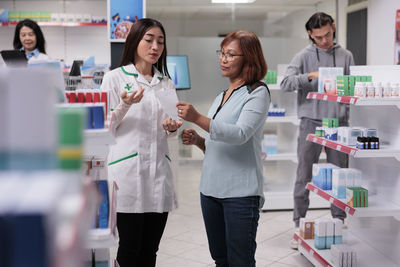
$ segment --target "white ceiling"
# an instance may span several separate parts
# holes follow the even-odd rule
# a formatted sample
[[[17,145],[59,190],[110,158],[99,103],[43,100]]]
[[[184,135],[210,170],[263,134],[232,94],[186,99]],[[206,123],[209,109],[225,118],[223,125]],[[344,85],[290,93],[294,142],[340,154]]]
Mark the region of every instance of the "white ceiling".
[[[278,20],[293,12],[306,9],[312,9],[316,8],[318,4],[325,2],[334,2],[334,0],[257,0],[253,3],[247,4],[212,4],[210,0],[147,0],[147,10],[146,12],[148,17],[167,18],[172,16],[197,19],[198,18],[217,18],[221,19],[226,18],[230,18],[233,16],[237,19],[251,19],[274,20]]]

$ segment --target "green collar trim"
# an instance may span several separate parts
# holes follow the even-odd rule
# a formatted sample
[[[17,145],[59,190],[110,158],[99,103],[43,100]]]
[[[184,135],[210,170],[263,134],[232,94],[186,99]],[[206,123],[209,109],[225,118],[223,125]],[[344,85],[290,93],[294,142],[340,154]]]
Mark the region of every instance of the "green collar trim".
[[[134,73],[127,72],[124,68],[125,67],[121,66],[121,69],[123,72],[124,73],[127,75],[132,75],[130,76],[138,77],[138,74]]]
[[[160,81],[164,79],[164,77],[163,76],[159,76],[157,77]]]

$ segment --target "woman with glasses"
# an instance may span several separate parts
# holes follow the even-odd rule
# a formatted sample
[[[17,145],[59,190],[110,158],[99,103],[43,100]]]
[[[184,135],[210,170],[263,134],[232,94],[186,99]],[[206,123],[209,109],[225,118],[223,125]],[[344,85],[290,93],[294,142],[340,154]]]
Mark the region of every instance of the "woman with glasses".
[[[267,67],[259,40],[255,34],[247,31],[235,31],[226,36],[221,43],[221,48],[217,51],[222,75],[229,79],[229,87],[217,96],[209,111],[207,116],[198,113],[191,104],[184,102],[177,102],[178,116],[187,121],[194,123],[206,131],[206,137],[201,137],[194,129],[185,129],[182,133],[182,140],[184,145],[196,145],[205,153],[204,157],[200,187],[201,206],[207,234],[210,252],[216,266],[245,267],[255,266],[256,234],[259,217],[259,210],[263,205],[264,201],[263,190],[263,169],[261,155],[262,151],[261,144],[263,133],[263,128],[267,115],[270,99],[269,91],[266,85],[261,82],[267,71]]]
[[[15,31],[13,43],[14,48],[19,50],[24,51],[29,63],[39,62],[46,61],[50,60],[50,56],[46,55],[45,46],[45,39],[43,34],[40,28],[36,22],[29,19],[25,19],[17,24]]]

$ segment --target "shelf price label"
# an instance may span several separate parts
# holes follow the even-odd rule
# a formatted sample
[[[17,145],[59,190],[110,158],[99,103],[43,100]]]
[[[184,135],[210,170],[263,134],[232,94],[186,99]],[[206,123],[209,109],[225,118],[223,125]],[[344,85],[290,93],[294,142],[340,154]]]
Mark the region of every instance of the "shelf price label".
[[[345,208],[345,212],[347,212],[347,214],[350,210],[350,209],[347,205]]]
[[[334,201],[334,198],[332,197],[330,197],[329,201],[332,205]]]
[[[314,250],[310,249],[310,255],[313,256],[314,254]]]
[[[316,99],[317,98],[317,94],[313,94],[312,99]]]
[[[350,155],[354,156],[356,152],[357,151],[352,149],[350,152]]]
[[[341,151],[341,145],[337,145],[336,150]]]
[[[313,139],[313,142],[317,142],[317,138],[315,136]]]
[[[326,145],[326,141],[324,139],[322,142],[323,147],[324,146]]]
[[[316,194],[318,194],[318,189],[316,188],[312,191]]]
[[[342,97],[340,96],[337,97],[337,102],[341,102]]]
[[[328,95],[324,95],[323,98],[324,102],[325,101],[328,99]]]
[[[356,100],[356,99],[352,97],[350,100],[351,105],[352,104],[355,104]]]

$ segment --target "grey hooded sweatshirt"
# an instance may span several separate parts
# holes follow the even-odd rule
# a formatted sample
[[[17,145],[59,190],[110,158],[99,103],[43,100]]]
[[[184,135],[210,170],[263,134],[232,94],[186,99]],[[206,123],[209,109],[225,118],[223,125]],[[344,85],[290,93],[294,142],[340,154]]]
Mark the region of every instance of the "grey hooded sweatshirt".
[[[292,91],[297,90],[297,112],[299,118],[307,118],[315,120],[321,120],[326,117],[333,118],[338,118],[341,124],[347,124],[348,120],[348,105],[334,102],[321,101],[310,99],[306,99],[308,92],[318,92],[318,81],[315,79],[309,81],[307,75],[311,72],[315,72],[319,70],[319,67],[344,67],[344,75],[349,75],[349,66],[354,64],[353,54],[349,51],[336,44],[327,50],[324,50],[319,48],[313,44],[311,44],[295,55],[286,71],[285,76],[280,85],[281,89],[284,91]]]

